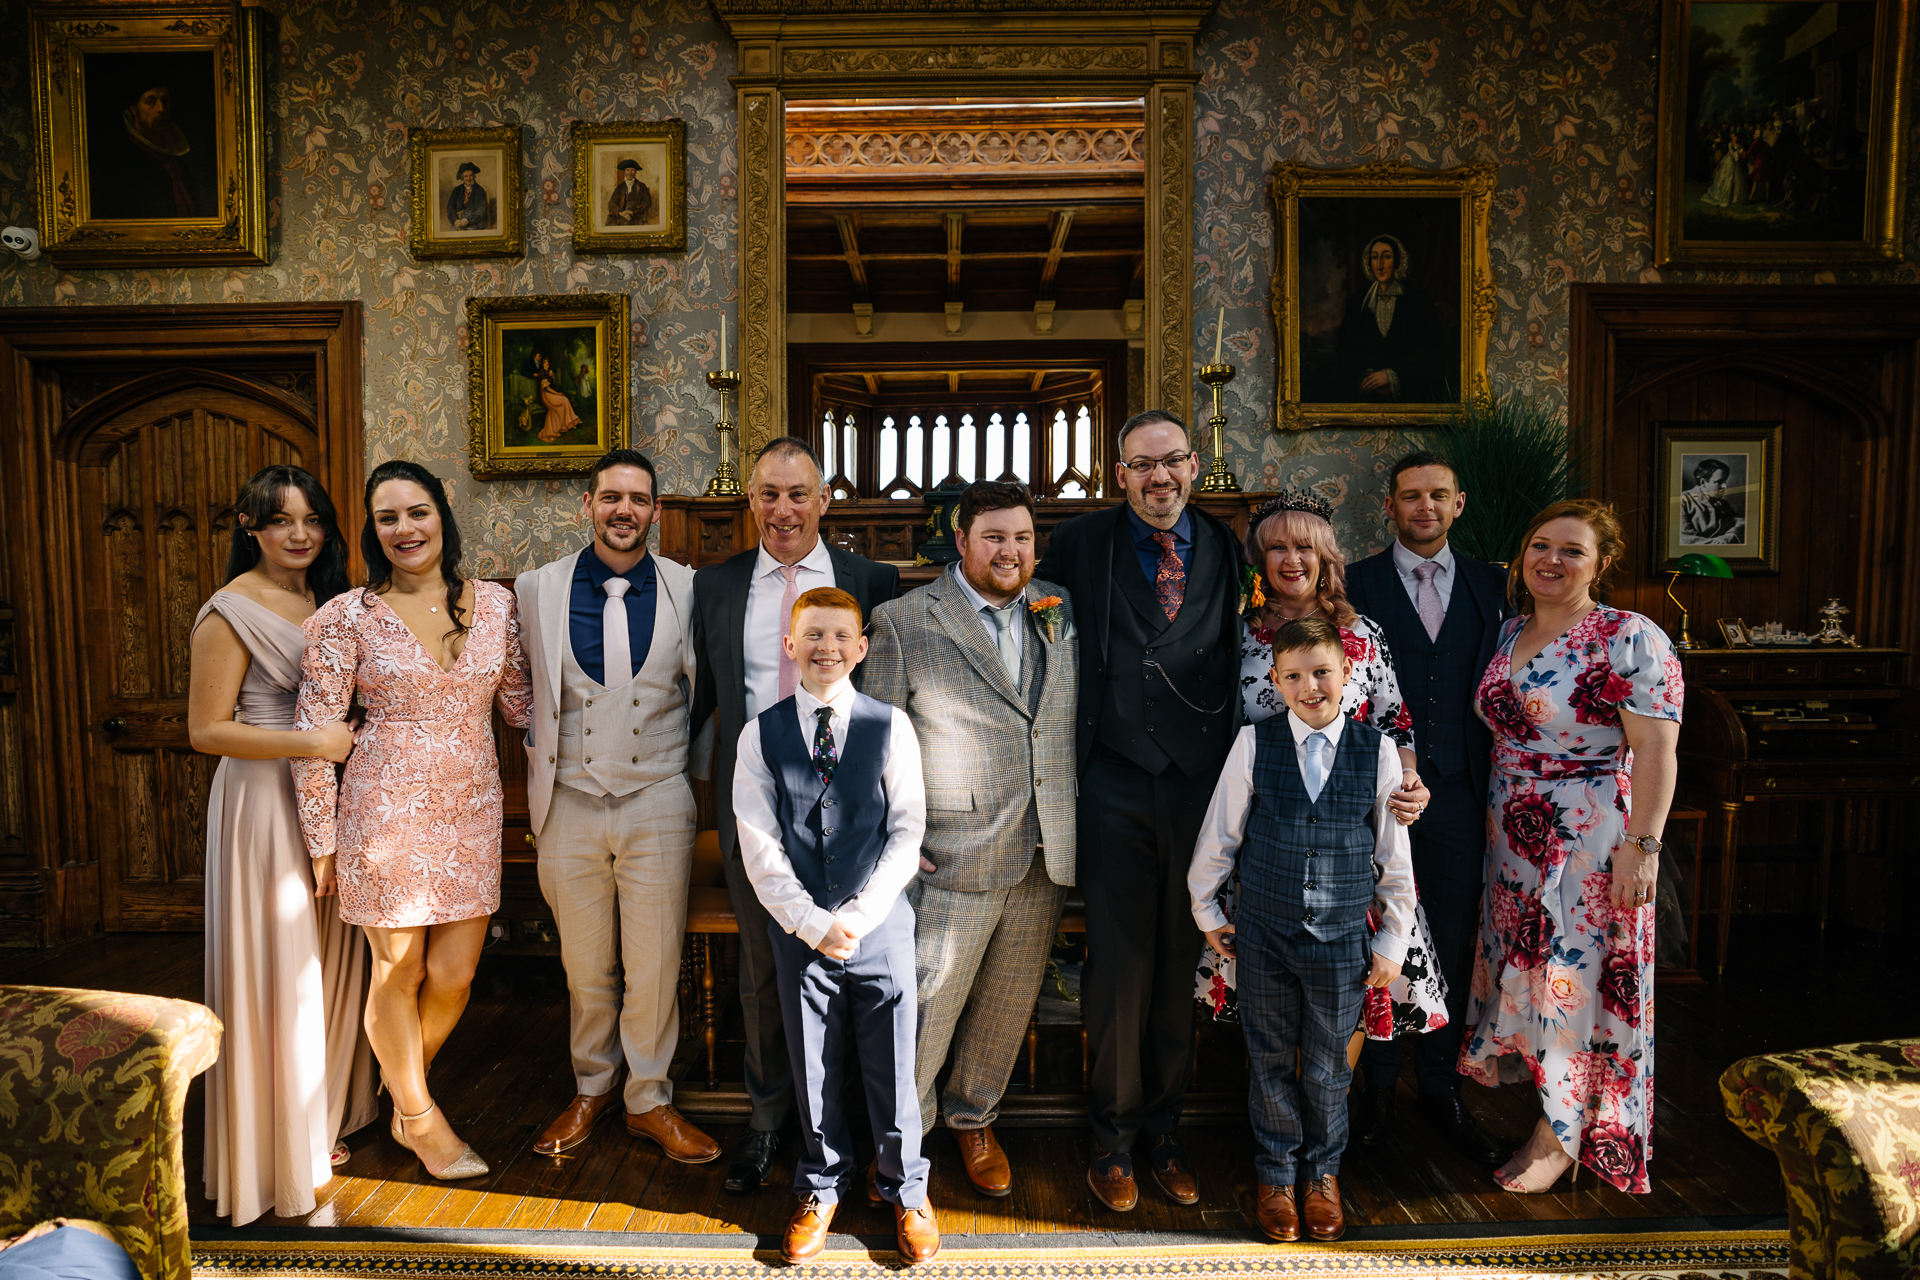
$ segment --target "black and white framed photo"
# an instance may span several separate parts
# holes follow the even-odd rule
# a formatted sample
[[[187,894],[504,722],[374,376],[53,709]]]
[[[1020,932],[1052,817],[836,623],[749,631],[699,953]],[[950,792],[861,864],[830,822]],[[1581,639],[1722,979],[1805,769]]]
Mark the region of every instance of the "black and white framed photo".
[[[1736,574],[1778,573],[1778,462],[1782,429],[1781,423],[1695,423],[1665,422],[1657,424],[1659,481],[1661,495],[1658,567],[1664,569],[1688,553],[1706,552],[1723,558]]]

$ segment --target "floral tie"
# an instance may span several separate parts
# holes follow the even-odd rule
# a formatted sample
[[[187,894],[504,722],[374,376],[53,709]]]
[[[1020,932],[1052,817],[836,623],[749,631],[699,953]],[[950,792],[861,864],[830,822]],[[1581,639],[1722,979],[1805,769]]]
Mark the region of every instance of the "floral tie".
[[[816,712],[818,723],[814,737],[812,757],[815,771],[823,786],[830,784],[837,768],[837,753],[830,722],[832,713],[830,707],[822,706]]]
[[[1186,571],[1175,550],[1175,539],[1173,533],[1161,531],[1153,534],[1152,539],[1160,547],[1161,555],[1157,565],[1154,587],[1156,596],[1169,623],[1176,620],[1183,600]]]

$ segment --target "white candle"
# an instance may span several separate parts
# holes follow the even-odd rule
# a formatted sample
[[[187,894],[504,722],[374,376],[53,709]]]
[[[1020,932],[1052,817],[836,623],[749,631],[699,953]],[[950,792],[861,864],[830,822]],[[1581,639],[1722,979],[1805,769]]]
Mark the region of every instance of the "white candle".
[[[720,318],[720,358],[719,367],[723,370],[728,369],[727,336],[726,318],[723,312]]]
[[[1221,347],[1224,331],[1224,317],[1225,307],[1221,306],[1216,329],[1216,341],[1212,363],[1217,366],[1221,361]]]

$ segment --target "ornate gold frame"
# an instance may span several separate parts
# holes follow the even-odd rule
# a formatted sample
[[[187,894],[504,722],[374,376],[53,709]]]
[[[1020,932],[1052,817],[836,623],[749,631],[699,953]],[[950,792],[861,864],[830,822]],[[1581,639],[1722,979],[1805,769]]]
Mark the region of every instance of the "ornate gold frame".
[[[1450,405],[1385,409],[1365,404],[1301,403],[1298,279],[1299,199],[1306,197],[1458,198],[1460,205],[1460,276],[1461,358],[1465,401],[1485,401],[1492,395],[1485,366],[1497,301],[1488,252],[1489,214],[1497,179],[1497,166],[1487,162],[1439,172],[1382,162],[1344,170],[1321,170],[1285,161],[1274,165],[1272,191],[1277,229],[1271,305],[1279,335],[1279,376],[1276,400],[1276,429],[1297,430],[1320,426],[1394,426],[1439,423],[1449,418]]]
[[[787,430],[784,113],[787,99],[977,96],[986,93],[1049,97],[1088,93],[1144,97],[1147,115],[1145,401],[1189,417],[1195,366],[1191,329],[1194,40],[1216,0],[1159,0],[1150,6],[1118,0],[716,0],[720,17],[738,43],[736,86],[740,135],[739,247],[740,423],[743,456]]]
[[[62,266],[199,266],[221,264],[263,265],[269,258],[265,189],[264,56],[270,17],[264,9],[226,5],[103,6],[97,5],[34,5],[29,11],[34,126],[43,248]],[[205,218],[98,218],[90,217],[84,82],[87,53],[210,51],[217,67],[215,183],[221,210]]]
[[[409,131],[410,200],[409,251],[415,259],[452,259],[478,257],[518,257],[524,255],[524,166],[521,125],[506,125],[501,127]],[[431,235],[438,198],[432,190],[432,155],[439,150],[475,150],[499,146],[506,154],[497,196],[497,235],[467,239],[448,239]]]
[[[1868,167],[1865,225],[1860,239],[1837,242],[1777,241],[1691,241],[1683,238],[1685,187],[1684,105],[1687,100],[1687,52],[1690,41],[1690,0],[1663,0],[1654,245],[1658,267],[1853,267],[1902,262],[1904,214],[1907,201],[1906,149],[1911,123],[1915,0],[1878,0],[1873,51],[1873,97],[1868,134]]]
[[[470,447],[470,470],[477,479],[522,479],[533,476],[585,475],[606,451],[629,444],[628,395],[630,343],[630,301],[626,294],[597,293],[532,297],[469,298],[466,302]],[[548,323],[593,322],[597,332],[596,393],[605,429],[593,444],[555,448],[507,447],[504,432],[502,332],[518,322]]]
[[[608,253],[678,251],[686,247],[686,125],[681,119],[654,122],[624,122],[602,123],[575,121],[571,127],[574,226],[572,240],[575,253],[602,252]],[[612,234],[594,232],[594,201],[591,165],[592,148],[599,143],[661,143],[667,143],[668,171],[664,192],[656,193],[668,213],[667,227],[659,231]]]

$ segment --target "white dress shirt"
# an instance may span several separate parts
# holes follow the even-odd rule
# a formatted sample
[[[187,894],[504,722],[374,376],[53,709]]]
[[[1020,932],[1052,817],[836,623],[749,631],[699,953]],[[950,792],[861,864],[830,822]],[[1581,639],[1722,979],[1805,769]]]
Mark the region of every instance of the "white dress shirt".
[[[1202,932],[1229,926],[1216,898],[1230,878],[1244,837],[1252,792],[1256,725],[1240,728],[1205,815],[1189,870],[1188,881],[1193,917]],[[1384,920],[1372,940],[1372,950],[1397,964],[1403,962],[1412,936],[1416,899],[1407,829],[1392,817],[1387,798],[1400,784],[1402,768],[1394,741],[1381,735],[1373,809],[1375,838],[1374,860],[1382,870],[1372,896],[1384,906]],[[1328,767],[1337,753],[1346,717],[1339,716],[1329,725],[1316,731],[1290,710],[1286,714],[1304,779],[1307,737],[1318,731],[1329,741]]]
[[[1443,544],[1441,550],[1431,558],[1421,556],[1407,547],[1396,538],[1391,547],[1392,560],[1399,578],[1417,612],[1419,583],[1413,571],[1420,565],[1430,561],[1438,566],[1438,571],[1433,576],[1433,583],[1438,595],[1443,618],[1449,605],[1455,576],[1454,557],[1449,544]]]
[[[754,572],[750,581],[743,638],[742,656],[746,681],[745,712],[748,724],[761,712],[779,701],[779,640],[787,628],[780,609],[785,593],[785,579],[781,565],[762,546],[758,551]],[[836,586],[831,557],[824,539],[819,539],[811,552],[798,563],[797,590],[802,594],[811,589]]]
[[[749,719],[738,742],[733,800],[743,866],[759,899],[779,926],[816,949],[833,922],[858,939],[882,923],[916,872],[926,821],[924,780],[918,740],[907,713],[893,707],[887,759],[881,776],[888,807],[887,844],[865,887],[833,914],[820,907],[801,883],[782,844],[775,785],[762,753],[760,725]],[[802,686],[793,695],[803,740],[811,747],[820,706],[831,707],[830,723],[837,750],[844,752],[855,694],[851,680],[845,678],[832,686],[830,702],[822,702]]]
[[[1025,588],[1005,606],[996,606],[987,601],[967,580],[959,565],[955,564],[951,570],[952,578],[956,581],[986,633],[990,645],[998,649],[997,621],[991,622],[981,614],[982,609],[1000,612],[1006,610],[1022,610],[1026,600]],[[1010,618],[1009,631],[1016,654],[1023,655],[1025,626],[1018,611]]]

